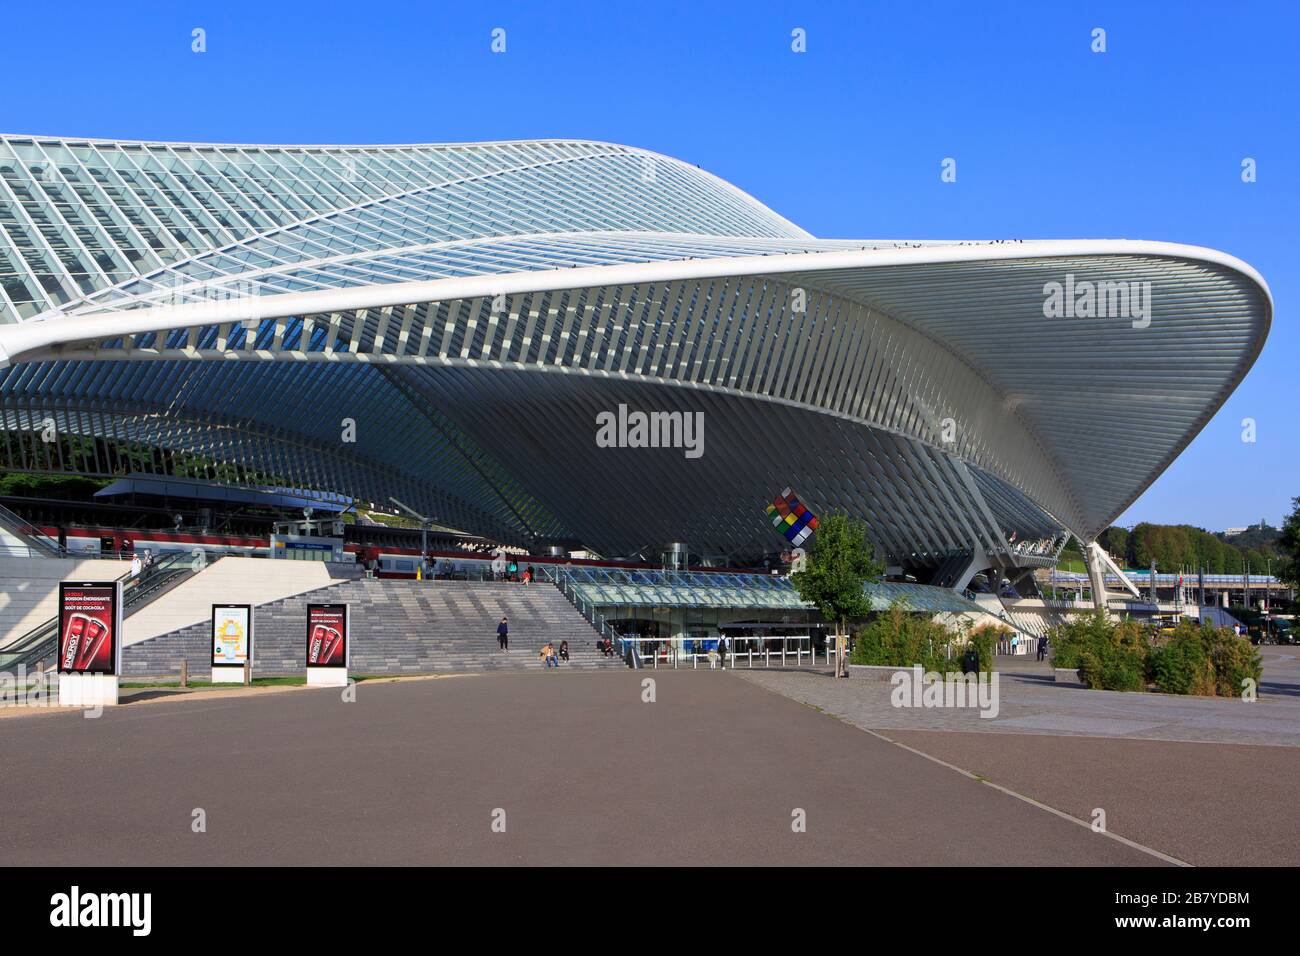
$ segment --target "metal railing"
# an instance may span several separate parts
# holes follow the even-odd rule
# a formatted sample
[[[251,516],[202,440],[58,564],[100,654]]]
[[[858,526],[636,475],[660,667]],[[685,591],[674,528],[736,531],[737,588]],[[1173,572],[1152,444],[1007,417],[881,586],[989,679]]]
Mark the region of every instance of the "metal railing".
[[[642,667],[641,659],[636,648],[625,645],[625,638],[612,627],[594,604],[585,599],[575,586],[571,576],[565,568],[552,566],[538,575],[539,582],[549,579],[598,633],[600,638],[609,640],[612,645],[617,645],[629,667]]]
[[[735,668],[742,666],[751,669],[755,667],[817,666],[819,653],[810,635],[771,635],[760,637],[744,637],[728,638],[732,643],[723,656],[717,651],[717,638],[649,638],[638,636],[619,637],[618,641],[625,657],[630,652],[637,656],[645,667],[677,669],[686,666],[698,669],[702,661],[711,669],[719,666]],[[822,650],[826,666],[833,666],[840,652],[828,643]]]

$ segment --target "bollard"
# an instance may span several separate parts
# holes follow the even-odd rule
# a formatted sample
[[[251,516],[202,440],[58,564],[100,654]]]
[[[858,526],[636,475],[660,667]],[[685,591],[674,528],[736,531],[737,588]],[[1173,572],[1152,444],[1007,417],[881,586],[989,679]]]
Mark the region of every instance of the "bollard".
[[[180,667],[180,685],[183,689],[188,687],[188,663],[187,659],[182,659]]]

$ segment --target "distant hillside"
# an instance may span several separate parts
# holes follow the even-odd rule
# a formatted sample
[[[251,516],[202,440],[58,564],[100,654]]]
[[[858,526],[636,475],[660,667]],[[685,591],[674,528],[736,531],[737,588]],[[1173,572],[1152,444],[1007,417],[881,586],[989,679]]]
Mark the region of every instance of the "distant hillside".
[[[1230,536],[1220,532],[1216,535],[1225,542],[1240,550],[1260,550],[1275,553],[1279,550],[1278,542],[1281,535],[1280,529],[1268,526],[1264,521],[1243,532]]]
[[[1275,571],[1279,564],[1278,529],[1258,525],[1242,534],[1229,537],[1189,525],[1166,525],[1140,523],[1130,530],[1120,527],[1110,527],[1098,537],[1099,543],[1118,561],[1128,568],[1146,569],[1154,561],[1160,571],[1201,568],[1210,573],[1241,573],[1245,562],[1251,573],[1264,574],[1271,564]]]

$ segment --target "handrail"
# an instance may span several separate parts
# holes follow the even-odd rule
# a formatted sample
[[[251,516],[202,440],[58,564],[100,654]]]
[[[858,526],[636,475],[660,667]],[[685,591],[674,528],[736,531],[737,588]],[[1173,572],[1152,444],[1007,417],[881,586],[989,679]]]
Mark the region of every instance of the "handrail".
[[[750,670],[755,666],[755,657],[765,669],[773,666],[774,659],[782,668],[788,666],[792,654],[795,666],[802,667],[806,656],[811,665],[816,666],[817,649],[810,635],[766,635],[728,638],[733,642],[724,652],[715,647],[701,653],[700,646],[705,643],[716,644],[718,638],[696,638],[679,636],[667,638],[632,636],[618,639],[626,657],[632,659],[629,665],[638,668],[649,666],[659,670],[661,661],[675,669],[687,661],[692,669],[697,669],[701,659],[719,661],[723,667],[739,668],[743,661]],[[827,667],[841,652],[828,644],[825,649]],[[641,648],[641,644],[652,644],[657,646],[648,653]],[[774,650],[770,646],[773,641],[781,641],[780,649]],[[737,647],[737,642],[745,642],[748,646],[742,650]],[[689,652],[684,648],[687,641],[693,642]],[[659,648],[667,644],[667,654]],[[788,646],[792,640],[796,643],[793,649]],[[761,642],[763,646],[759,649],[753,646]]]
[[[45,620],[27,632],[0,648],[0,654],[12,654],[27,650],[32,645],[39,642],[44,635],[44,632],[56,629],[58,619],[57,614],[55,617]],[[129,577],[129,571],[113,579],[117,581]]]
[[[608,622],[600,612],[578,592],[570,574],[563,568],[551,567],[546,570],[552,582],[597,632],[602,637],[622,646],[623,638]],[[628,663],[630,667],[639,666],[634,653]]]

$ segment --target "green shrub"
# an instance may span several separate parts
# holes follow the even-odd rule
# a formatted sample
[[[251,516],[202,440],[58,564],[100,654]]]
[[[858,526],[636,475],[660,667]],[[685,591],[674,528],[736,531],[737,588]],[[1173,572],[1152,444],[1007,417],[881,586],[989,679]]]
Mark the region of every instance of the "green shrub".
[[[1238,635],[1228,628],[1207,628],[1208,653],[1213,666],[1215,691],[1221,697],[1240,697],[1243,692],[1243,681],[1249,677],[1257,688],[1262,676],[1262,662],[1258,651],[1249,639]]]
[[[1169,638],[1157,641],[1151,652],[1151,668],[1155,682],[1165,693],[1233,697],[1242,696],[1244,679],[1252,679],[1257,686],[1263,670],[1258,652],[1247,638],[1236,635],[1231,629],[1200,625],[1190,620],[1183,620]]]
[[[1263,672],[1259,653],[1248,639],[1234,634],[1230,629],[1202,626],[1191,620],[1183,620],[1169,637],[1160,637],[1135,621],[1112,622],[1099,612],[1072,620],[1051,632],[1054,666],[1077,668],[1083,683],[1092,689],[1141,690],[1149,683],[1155,683],[1161,691],[1169,694],[1236,697],[1243,693],[1243,681],[1250,678],[1257,686]]]
[[[1072,617],[1064,624],[1049,630],[1049,646],[1054,667],[1068,669],[1078,668],[1083,651],[1098,641],[1101,629],[1108,626],[1104,616],[1097,612],[1091,614]]]
[[[1089,615],[1078,617],[1053,630],[1050,639],[1055,667],[1078,669],[1081,681],[1089,688],[1123,691],[1143,690],[1146,685],[1147,644],[1143,627],[1132,621],[1113,622],[1108,620],[1103,612],[1097,611]]]
[[[979,655],[981,671],[992,672],[997,641],[1010,631],[998,625],[984,624],[969,630],[963,625],[953,628],[911,610],[905,601],[893,603],[886,612],[875,616],[856,635],[850,663],[883,666],[911,666],[919,663],[927,670],[942,674],[961,670],[961,658],[968,646],[973,646]]]
[[[996,646],[998,641],[1011,634],[1010,629],[996,625],[986,623],[978,626],[971,630],[968,635],[969,643],[974,645],[979,654],[980,666],[981,671],[992,672]]]
[[[1202,695],[1211,696],[1215,693],[1215,673],[1201,628],[1184,620],[1169,638],[1160,640],[1150,649],[1149,670],[1152,681],[1165,693]]]
[[[909,667],[919,663],[925,670],[940,673],[959,670],[960,662],[956,653],[949,659],[949,647],[953,645],[957,637],[955,632],[925,615],[912,612],[904,602],[895,602],[888,610],[876,616],[857,633],[849,662],[856,664]]]

